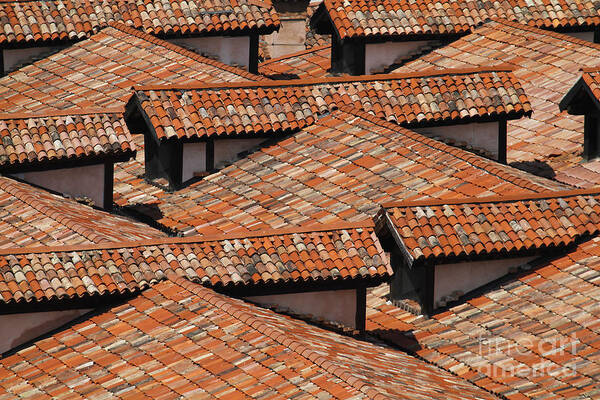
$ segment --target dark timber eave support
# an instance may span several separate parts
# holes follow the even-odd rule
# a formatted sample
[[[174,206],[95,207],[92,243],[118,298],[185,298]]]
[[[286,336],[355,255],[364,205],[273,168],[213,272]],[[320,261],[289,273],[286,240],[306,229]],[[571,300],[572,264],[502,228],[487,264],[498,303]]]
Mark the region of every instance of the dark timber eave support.
[[[430,263],[429,263],[424,266],[425,270],[425,287],[424,310],[424,314],[428,316],[432,315],[434,308],[435,279],[435,265]]]
[[[258,34],[252,34],[249,38],[249,52],[248,71],[255,74],[258,74],[258,68],[259,46],[259,38]]]
[[[505,164],[507,163],[507,120],[501,120],[497,123],[499,124],[498,135],[498,162]]]
[[[364,334],[366,329],[366,287],[363,286],[356,289],[356,306],[355,325],[355,329],[359,331],[362,334]]]
[[[103,204],[103,208],[108,211],[112,210],[113,201],[114,181],[114,166],[113,162],[105,162],[104,167],[104,181]]]
[[[583,158],[587,161],[589,161],[597,157],[598,157],[598,118],[595,116],[589,114],[585,115],[584,124],[584,145]]]

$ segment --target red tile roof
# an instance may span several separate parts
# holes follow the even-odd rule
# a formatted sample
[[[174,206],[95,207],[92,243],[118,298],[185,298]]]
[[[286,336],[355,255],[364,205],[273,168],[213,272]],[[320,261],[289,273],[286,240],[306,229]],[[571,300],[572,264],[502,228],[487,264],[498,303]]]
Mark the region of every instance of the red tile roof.
[[[45,112],[56,109],[123,107],[130,94],[131,86],[145,84],[199,83],[264,79],[237,68],[207,58],[121,24],[114,24],[86,40],[76,44],[50,56],[0,78],[0,112]]]
[[[52,113],[43,116],[38,114],[0,114],[0,136],[2,140],[0,147],[0,168],[37,164],[48,162],[72,160],[95,159],[100,161],[104,159],[118,159],[123,162],[134,155],[135,148],[121,112],[82,110],[66,113]]]
[[[184,238],[163,238],[138,242],[123,242],[65,247],[18,248],[0,251],[0,302],[7,304],[136,292],[172,273],[211,287],[230,289],[242,287],[277,287],[326,283],[330,285],[341,282],[358,281],[372,285],[388,279],[392,271],[375,235],[371,220],[356,224],[330,224],[326,226],[309,226],[292,229],[271,230],[249,234],[225,235]]]
[[[471,259],[475,256],[492,255],[496,256],[570,245],[583,237],[596,234],[600,231],[600,188],[593,190],[576,190],[506,196],[459,199],[454,201],[436,200],[385,204],[378,217],[380,224],[391,224],[395,237],[399,238],[403,247],[412,259],[410,263],[428,260],[452,260],[458,258],[466,258]]]
[[[600,265],[600,238],[596,237],[564,255],[549,259],[531,262],[531,270],[508,276],[503,282],[467,296],[459,304],[428,318],[414,315],[390,304],[385,297],[389,290],[384,284],[367,296],[367,328],[370,332],[444,369],[451,371],[480,387],[510,399],[533,398],[594,398],[600,396],[600,381],[597,373],[600,369],[598,357],[600,338],[598,327],[598,309]]]
[[[490,394],[453,375],[399,351],[343,336],[223,295],[180,278],[155,284],[135,298],[37,341],[0,361],[0,397],[58,397],[70,395],[86,397],[169,398],[260,398],[264,399],[303,398],[371,399],[392,398],[420,399],[437,397],[442,393],[449,399],[477,399],[494,398]]]
[[[274,79],[282,77],[283,79],[300,78],[322,78],[328,75],[328,71],[331,66],[331,45],[321,45],[305,50],[280,57],[271,59],[260,64],[258,68],[259,73]]]
[[[189,235],[197,231],[233,232],[240,229],[255,230],[305,224],[311,222],[326,223],[338,219],[354,221],[374,216],[382,202],[431,198],[452,198],[507,194],[517,191],[538,192],[566,188],[560,184],[549,181],[444,144],[360,111],[345,109],[321,118],[291,137],[257,151],[214,174],[173,193],[164,192],[142,180],[143,164],[134,161],[119,165],[115,172],[115,202],[131,212],[138,212],[156,220],[161,225]]]
[[[244,134],[270,134],[294,131],[313,123],[317,116],[342,106],[347,105],[370,112],[383,119],[411,127],[423,124],[437,124],[463,122],[491,118],[519,118],[530,114],[531,108],[523,89],[510,71],[500,68],[495,71],[481,69],[436,71],[432,75],[427,71],[409,74],[400,74],[263,82],[256,82],[198,86],[136,87],[135,95],[129,102],[139,106],[159,139],[182,138],[195,138]]]
[[[502,0],[495,2],[478,2],[474,0],[451,1],[447,0],[425,1],[403,0],[324,0],[315,16],[326,14],[337,34],[342,39],[361,37],[394,36],[406,37],[422,35],[442,35],[467,33],[474,27],[483,23],[490,18],[503,18],[516,21],[533,26],[547,28],[591,28],[600,25],[599,2],[595,0],[565,0],[558,2],[547,0],[538,0],[531,2],[523,2],[515,0]]]
[[[98,210],[59,196],[51,194],[44,190],[4,177],[0,177],[0,248],[31,246],[52,246],[117,242],[125,240],[140,240],[167,236],[165,234],[142,224]]]
[[[153,0],[120,0],[116,1],[96,0],[31,0],[27,1],[0,1],[0,20],[4,22],[0,26],[0,46],[84,39],[113,22],[121,22],[150,34],[166,37],[192,35],[221,35],[245,33],[270,33],[279,27],[279,19],[270,2],[243,0],[230,1],[224,0],[200,1],[192,3],[176,0],[161,1]]]
[[[396,70],[403,73],[432,68],[468,68],[504,64],[513,65],[514,73],[531,102],[533,113],[531,119],[512,120],[508,124],[508,162],[519,162],[521,166],[553,176],[553,170],[560,170],[580,161],[583,141],[583,118],[560,112],[558,104],[581,75],[580,68],[600,65],[600,45],[556,33],[505,21],[492,21],[468,35]]]

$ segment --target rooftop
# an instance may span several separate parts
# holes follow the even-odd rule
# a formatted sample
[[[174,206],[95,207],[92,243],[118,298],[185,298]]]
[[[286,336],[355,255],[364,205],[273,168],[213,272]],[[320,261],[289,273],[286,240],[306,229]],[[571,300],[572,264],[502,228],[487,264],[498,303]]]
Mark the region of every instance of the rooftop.
[[[57,110],[94,108],[98,109],[123,107],[130,96],[130,90],[133,85],[188,83],[198,83],[263,79],[240,69],[223,64],[121,24],[113,24],[90,38],[0,78],[0,112],[48,112],[48,110]]]
[[[115,172],[115,203],[126,210],[156,221],[160,226],[189,235],[199,232],[233,232],[241,229],[253,231],[261,229],[303,225],[310,222],[325,223],[338,220],[357,221],[373,217],[383,202],[432,198],[446,199],[463,197],[500,195],[518,191],[535,192],[564,189],[563,185],[520,171],[426,137],[361,111],[345,108],[318,119],[311,125],[286,139],[257,150],[246,157],[215,173],[174,193],[168,193],[143,180],[143,164],[139,150],[137,160],[117,165]]]
[[[173,278],[156,284],[133,299],[63,329],[46,338],[35,341],[14,354],[0,360],[0,396],[57,397],[72,392],[85,396],[169,397],[304,398],[376,399],[381,397],[419,399],[441,395],[450,399],[485,399],[493,396],[461,379],[402,352],[336,334],[253,305],[221,295],[181,278]]]
[[[270,33],[279,27],[279,19],[270,1],[238,0],[234,1],[216,0],[190,3],[178,0],[159,1],[135,0],[108,1],[104,0],[40,0],[10,1],[2,0],[0,4],[0,20],[5,21],[0,27],[0,46],[80,40],[92,35],[113,22],[119,22],[153,35],[164,37],[195,35],[221,35],[247,33]]]
[[[380,224],[388,223],[402,246],[407,252],[412,263],[426,260],[447,261],[485,256],[505,257],[510,254],[518,254],[571,245],[582,239],[597,234],[600,228],[600,188],[591,190],[576,190],[489,197],[465,198],[452,201],[440,200],[430,200],[384,204],[384,208],[379,215]]]
[[[274,79],[280,77],[284,79],[299,78],[322,78],[328,75],[328,71],[331,65],[331,45],[327,45],[316,46],[299,52],[293,53],[280,57],[270,59],[259,64],[258,71],[261,74]]]
[[[508,122],[508,160],[518,166],[552,178],[562,169],[572,166],[581,160],[583,137],[583,118],[559,111],[559,102],[581,76],[581,68],[599,65],[600,45],[577,39],[561,34],[506,21],[491,21],[468,35],[396,70],[402,73],[432,68],[468,68],[506,64],[513,66],[513,73],[522,86],[530,101],[533,113],[530,119],[513,120]]]

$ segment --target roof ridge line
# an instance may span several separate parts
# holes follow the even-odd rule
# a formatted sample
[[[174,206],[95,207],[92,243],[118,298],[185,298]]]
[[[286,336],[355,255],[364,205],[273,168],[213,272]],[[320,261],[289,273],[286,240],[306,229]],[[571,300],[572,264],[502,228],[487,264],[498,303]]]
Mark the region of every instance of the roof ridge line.
[[[233,82],[205,84],[175,85],[145,85],[133,86],[133,91],[164,90],[197,90],[247,88],[302,86],[306,86],[333,83],[345,83],[408,79],[447,76],[453,76],[500,72],[505,72],[510,73],[514,70],[513,66],[506,64],[500,64],[496,66],[485,66],[481,67],[448,69],[430,68],[425,70],[419,71],[399,73],[333,77],[280,80],[270,80],[243,82]]]
[[[526,30],[530,32],[553,37],[557,39],[568,41],[578,45],[582,45],[600,50],[600,44],[573,37],[566,34],[543,28],[521,23],[520,22],[499,17],[489,17],[490,21],[520,29]],[[477,30],[486,28],[486,23],[474,28],[473,33],[476,33]]]
[[[62,109],[49,109],[37,112],[16,112],[0,113],[0,120],[13,119],[26,119],[50,117],[59,117],[80,115],[103,114],[124,114],[124,107],[108,107],[104,109],[96,108],[77,108],[61,110]]]
[[[513,174],[512,171],[501,171],[499,167],[503,165],[496,162],[482,157],[462,149],[448,145],[440,141],[435,140],[420,134],[412,130],[377,117],[369,113],[351,106],[345,105],[341,105],[337,110],[366,120],[377,125],[396,131],[401,131],[410,138],[430,147],[454,156],[468,163],[474,167],[483,170],[492,175],[499,177],[525,189],[534,190],[538,192],[548,191],[548,189],[533,181],[528,181],[526,185],[524,179]],[[505,164],[504,166],[508,168],[513,168]],[[482,163],[489,164],[485,166],[481,165]],[[506,178],[508,174],[512,179]],[[458,153],[464,153],[459,155]]]
[[[251,239],[279,235],[306,234],[311,233],[328,232],[351,229],[370,228],[374,228],[374,223],[372,219],[366,219],[358,222],[349,222],[341,221],[337,223],[321,224],[310,224],[286,228],[278,228],[255,231],[209,235],[199,235],[184,237],[170,237],[133,241],[106,242],[94,244],[84,244],[65,246],[43,246],[12,248],[0,249],[0,256],[30,254],[105,250],[112,250],[150,246],[204,243],[226,240],[243,239]]]
[[[269,59],[259,64],[259,68],[262,66],[266,65],[286,59],[291,58],[310,53],[322,50],[328,47],[331,47],[331,44],[324,44],[326,45],[315,46],[311,48],[291,53],[281,56],[274,58]]]
[[[229,65],[222,62],[201,55],[187,49],[141,31],[135,28],[118,21],[112,21],[107,24],[106,27],[110,27],[118,30],[124,33],[132,35],[151,43],[168,49],[176,52],[182,55],[200,62],[211,65],[226,71],[233,73],[250,80],[268,80],[268,78],[258,75],[253,74],[240,68]]]
[[[589,195],[600,195],[600,187],[583,189],[575,189],[560,191],[553,191],[533,193],[526,192],[514,195],[501,195],[481,197],[469,197],[453,199],[436,199],[409,201],[389,202],[381,204],[382,208],[419,207],[470,204],[497,203],[521,201],[547,199],[582,196]]]
[[[332,362],[328,360],[329,357],[318,352],[308,347],[298,340],[290,338],[283,329],[274,326],[255,316],[241,307],[237,302],[246,302],[240,299],[234,299],[234,302],[224,302],[230,307],[222,308],[223,299],[219,298],[223,295],[201,285],[190,281],[183,277],[172,274],[166,275],[170,281],[183,288],[199,296],[203,301],[207,302],[240,321],[256,330],[302,357],[324,369],[328,373],[342,380],[345,384],[372,399],[376,399],[381,393],[371,385],[368,380],[364,380],[359,378],[346,368],[339,367],[337,363]],[[211,291],[216,295],[212,295]]]

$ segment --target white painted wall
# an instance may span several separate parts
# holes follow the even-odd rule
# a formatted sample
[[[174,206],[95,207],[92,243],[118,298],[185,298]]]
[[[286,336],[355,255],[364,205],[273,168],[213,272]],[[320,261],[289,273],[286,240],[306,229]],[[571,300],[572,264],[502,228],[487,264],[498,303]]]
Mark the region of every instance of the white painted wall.
[[[13,69],[16,65],[25,63],[29,63],[32,58],[44,53],[58,49],[62,47],[44,46],[35,47],[20,49],[3,49],[3,63],[4,71],[6,72]]]
[[[324,291],[297,293],[276,295],[254,296],[246,297],[247,300],[263,305],[276,305],[287,308],[299,314],[310,314],[316,317],[321,317],[327,320],[339,322],[349,327],[356,328],[356,304],[357,292],[353,288],[348,290]]]
[[[203,142],[199,143],[184,143],[183,148],[183,162],[182,181],[184,182],[194,177],[194,173],[206,171],[206,144]]]
[[[456,291],[460,291],[464,294],[480,287],[507,274],[510,268],[524,264],[534,259],[534,255],[529,257],[511,258],[505,258],[497,260],[488,260],[436,265],[435,268],[434,293],[434,305],[438,304],[442,297],[451,295]]]
[[[52,190],[75,197],[87,196],[92,200],[96,206],[104,207],[104,164],[98,164],[94,165],[70,168],[31,172],[12,174],[16,177],[30,183],[35,184],[47,189]]]
[[[284,19],[280,14],[280,29],[269,35],[266,35],[262,37],[268,45],[271,58],[275,58],[300,51],[305,50],[306,30],[306,23],[305,19]]]
[[[379,69],[382,67],[387,67],[394,63],[397,58],[416,50],[423,46],[427,45],[429,41],[415,41],[395,42],[372,43],[367,43],[365,46],[365,74],[371,74],[373,69]]]
[[[570,36],[576,38],[587,41],[594,43],[594,32],[592,31],[590,32],[566,32],[565,34]]]
[[[235,64],[247,67],[249,63],[250,49],[250,36],[236,36],[232,37],[224,36],[216,36],[214,37],[197,37],[170,39],[169,41],[175,44],[193,48],[206,54],[217,57],[223,63],[231,65]]]
[[[214,162],[215,168],[219,169],[223,167],[224,164],[235,161],[239,159],[238,154],[242,152],[247,151],[265,141],[265,138],[249,138],[245,139],[229,139],[215,140],[214,145]]]
[[[420,128],[412,129],[415,131],[428,136],[436,136],[453,139],[459,142],[465,142],[473,147],[486,150],[492,153],[496,159],[498,155],[498,142],[499,122],[487,122],[485,123],[476,123]]]
[[[55,329],[68,322],[92,310],[90,309],[76,309],[72,310],[46,312],[24,313],[0,315],[0,353],[5,352],[17,346]]]

